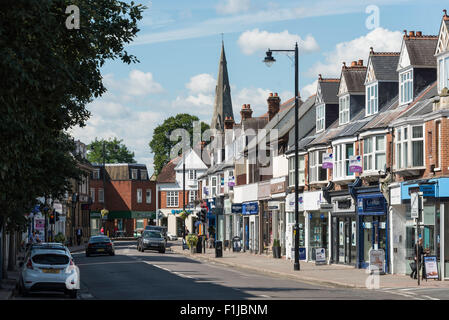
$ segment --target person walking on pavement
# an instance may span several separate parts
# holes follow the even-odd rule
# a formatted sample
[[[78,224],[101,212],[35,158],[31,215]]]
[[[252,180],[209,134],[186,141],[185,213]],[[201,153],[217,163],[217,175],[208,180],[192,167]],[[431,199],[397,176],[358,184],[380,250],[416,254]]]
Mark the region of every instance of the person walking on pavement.
[[[79,246],[81,243],[82,234],[82,230],[79,226],[78,229],[76,231],[77,245]]]
[[[417,279],[417,274],[418,266],[419,266],[424,270],[423,266],[422,265],[422,257],[424,253],[424,250],[422,244],[422,238],[419,238],[418,243],[418,258],[416,254],[417,253],[416,246],[416,244],[415,243],[414,250],[414,258],[415,262],[414,264],[414,268],[412,268],[412,272],[410,275],[411,278],[416,279]]]

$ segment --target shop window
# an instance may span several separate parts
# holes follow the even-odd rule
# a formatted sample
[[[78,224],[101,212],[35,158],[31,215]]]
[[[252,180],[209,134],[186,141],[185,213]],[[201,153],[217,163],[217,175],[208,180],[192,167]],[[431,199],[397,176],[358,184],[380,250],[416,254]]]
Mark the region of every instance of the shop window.
[[[137,219],[136,222],[136,229],[143,229],[144,227],[144,219]]]

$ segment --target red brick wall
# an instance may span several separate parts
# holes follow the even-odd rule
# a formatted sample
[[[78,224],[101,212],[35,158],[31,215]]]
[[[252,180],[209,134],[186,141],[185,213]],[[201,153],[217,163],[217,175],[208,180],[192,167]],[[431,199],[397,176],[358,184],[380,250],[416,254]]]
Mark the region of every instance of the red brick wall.
[[[163,209],[182,209],[183,207],[183,202],[182,197],[183,193],[182,191],[178,191],[178,207],[167,207],[167,191],[161,191],[160,194],[160,208]],[[188,191],[186,191],[185,194],[185,202],[186,206],[188,205],[189,201],[188,195]]]

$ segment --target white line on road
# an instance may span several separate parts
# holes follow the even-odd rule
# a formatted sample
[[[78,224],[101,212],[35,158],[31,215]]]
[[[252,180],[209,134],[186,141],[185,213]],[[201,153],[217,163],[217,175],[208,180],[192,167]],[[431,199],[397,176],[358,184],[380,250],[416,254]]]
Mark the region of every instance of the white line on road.
[[[145,261],[144,262],[146,263],[161,269],[165,271],[172,272],[172,271],[163,267],[153,264],[149,263],[151,262]]]

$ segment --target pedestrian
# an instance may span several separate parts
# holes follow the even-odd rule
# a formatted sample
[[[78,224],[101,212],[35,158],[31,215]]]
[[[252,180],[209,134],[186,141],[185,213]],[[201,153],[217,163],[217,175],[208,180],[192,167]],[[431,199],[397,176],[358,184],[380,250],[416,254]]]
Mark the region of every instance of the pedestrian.
[[[79,226],[78,229],[76,231],[77,245],[80,246],[81,242],[82,235],[83,233],[81,228]]]
[[[422,270],[423,269],[421,261],[422,261],[422,257],[424,253],[424,250],[422,244],[422,238],[419,238],[418,243],[418,256],[417,254],[416,245],[415,243],[414,250],[414,264],[412,261],[411,265],[412,269],[412,273],[410,275],[411,278],[416,279],[417,279],[417,274],[418,266],[421,266]]]
[[[39,237],[39,235],[36,231],[34,239],[34,243],[40,243],[41,241]]]

